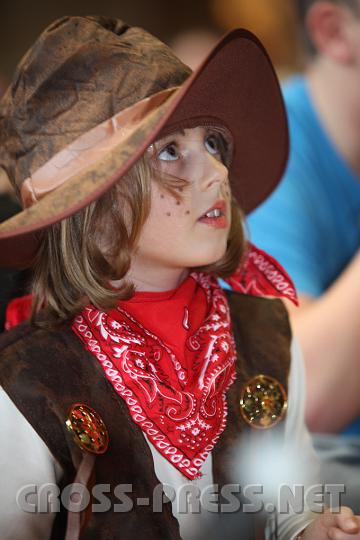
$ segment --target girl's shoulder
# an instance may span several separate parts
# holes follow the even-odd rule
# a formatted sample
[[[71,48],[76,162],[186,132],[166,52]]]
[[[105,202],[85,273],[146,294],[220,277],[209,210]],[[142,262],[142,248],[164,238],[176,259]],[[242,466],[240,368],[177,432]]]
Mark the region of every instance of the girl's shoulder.
[[[5,381],[18,380],[30,385],[36,379],[40,380],[49,376],[58,377],[67,371],[70,359],[76,365],[76,358],[81,359],[85,352],[83,347],[71,329],[69,324],[51,328],[36,326],[26,321],[0,335],[0,385]]]
[[[28,354],[33,347],[39,352],[43,351],[45,353],[49,346],[52,349],[60,343],[64,344],[66,341],[71,340],[72,333],[69,325],[63,325],[52,328],[33,324],[27,320],[0,334],[0,358],[2,359],[10,354],[15,354],[17,350],[23,354]]]
[[[240,372],[244,371],[249,379],[260,374],[265,374],[277,379],[287,391],[291,360],[291,352],[292,334],[287,311],[282,300],[278,299],[258,297],[239,293],[232,291],[225,291],[227,295],[234,338],[236,343],[238,368]]]
[[[245,294],[232,290],[225,290],[230,310],[230,314],[233,324],[240,325],[244,328],[249,327],[255,329],[270,329],[276,333],[281,332],[291,339],[291,330],[288,313],[283,301],[278,298],[264,297]]]

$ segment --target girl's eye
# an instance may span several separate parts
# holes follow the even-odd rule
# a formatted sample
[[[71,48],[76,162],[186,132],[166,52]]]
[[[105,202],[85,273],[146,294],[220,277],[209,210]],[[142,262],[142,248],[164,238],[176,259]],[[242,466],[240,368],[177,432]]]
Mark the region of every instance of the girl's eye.
[[[208,152],[213,155],[221,154],[222,147],[221,142],[221,135],[216,133],[212,133],[208,135],[207,135],[205,139],[205,146]]]
[[[179,155],[178,150],[175,144],[174,143],[170,143],[158,153],[158,159],[165,161],[173,161],[179,159]]]

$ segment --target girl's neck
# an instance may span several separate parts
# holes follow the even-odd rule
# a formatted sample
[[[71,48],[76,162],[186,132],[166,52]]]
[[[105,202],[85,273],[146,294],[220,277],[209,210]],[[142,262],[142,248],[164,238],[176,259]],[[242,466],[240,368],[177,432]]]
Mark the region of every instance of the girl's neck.
[[[149,292],[162,292],[175,289],[184,281],[189,274],[189,269],[184,269],[154,268],[138,268],[132,266],[125,278],[133,283],[136,291]],[[112,282],[112,285],[116,287],[120,282]]]

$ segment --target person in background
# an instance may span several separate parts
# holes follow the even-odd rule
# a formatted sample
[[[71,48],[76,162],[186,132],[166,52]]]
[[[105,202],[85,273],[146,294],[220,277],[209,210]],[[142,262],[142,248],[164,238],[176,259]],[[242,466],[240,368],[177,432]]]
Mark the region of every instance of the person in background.
[[[360,327],[360,260],[360,63],[360,1],[338,1],[297,0],[302,22],[311,46],[309,60],[304,75],[293,76],[284,86],[284,94],[289,118],[291,149],[289,164],[279,188],[249,219],[251,238],[278,258],[292,276],[301,294],[301,307],[291,312],[294,329],[300,340],[305,356],[308,374],[307,422],[312,431],[337,432],[346,429],[360,414],[360,379],[357,375],[359,367]],[[360,433],[360,420],[353,426],[356,433]]]
[[[296,0],[301,28],[307,43],[308,59],[304,74],[292,77],[283,87],[290,128],[290,159],[283,180],[270,198],[249,217],[249,226],[251,239],[278,259],[292,276],[300,294],[300,308],[295,310],[289,307],[294,331],[300,341],[305,358],[308,390],[306,417],[309,428],[315,432],[360,435],[360,379],[359,375],[360,325],[360,101],[360,2],[356,0],[321,1],[317,0]],[[358,438],[352,440],[353,446],[344,446],[343,439],[327,437],[332,456],[337,443],[342,452],[355,452],[355,463],[359,454]]]

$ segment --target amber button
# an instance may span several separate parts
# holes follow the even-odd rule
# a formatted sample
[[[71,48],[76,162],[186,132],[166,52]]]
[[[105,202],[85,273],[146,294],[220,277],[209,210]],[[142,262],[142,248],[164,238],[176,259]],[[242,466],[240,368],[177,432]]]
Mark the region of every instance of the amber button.
[[[71,408],[66,421],[66,426],[71,433],[76,443],[81,449],[91,453],[102,454],[106,452],[109,442],[109,437],[107,429],[100,415],[93,409],[87,405],[78,403],[71,406]]]
[[[266,429],[274,426],[284,417],[287,407],[287,396],[284,388],[281,383],[274,378],[263,374],[256,376],[248,381],[241,390],[240,401],[240,410],[243,418],[251,427],[259,429]]]

